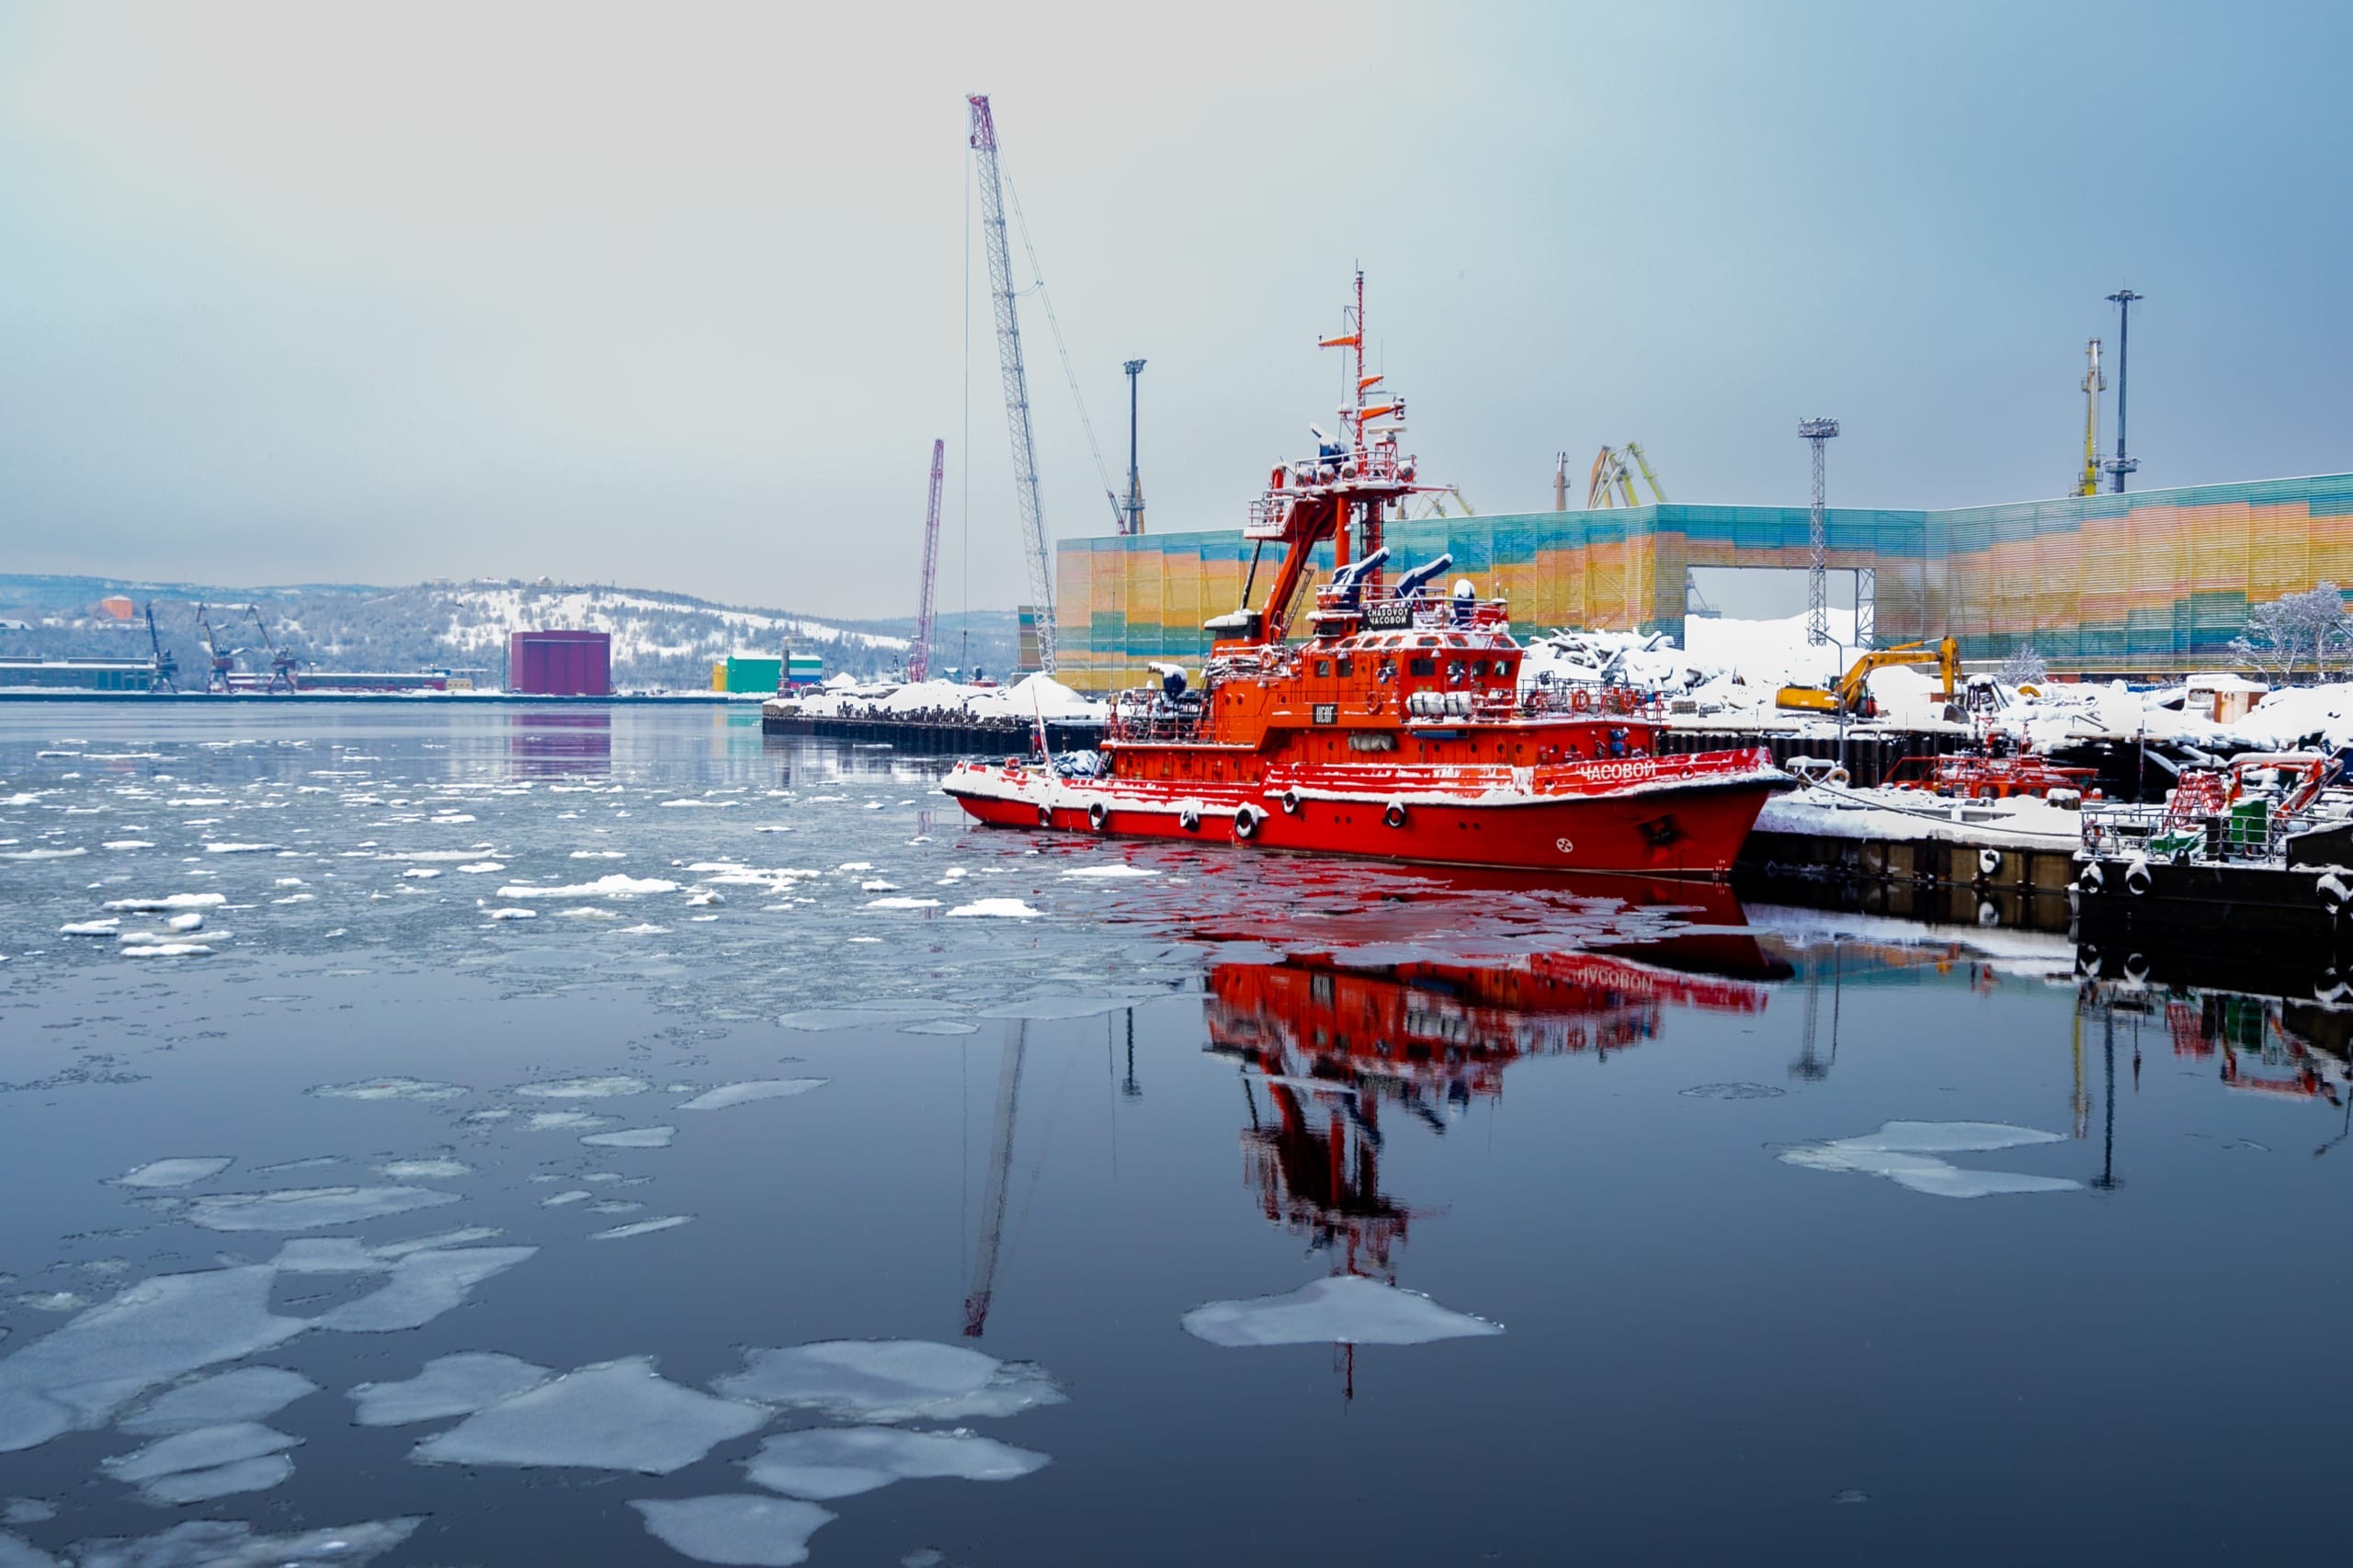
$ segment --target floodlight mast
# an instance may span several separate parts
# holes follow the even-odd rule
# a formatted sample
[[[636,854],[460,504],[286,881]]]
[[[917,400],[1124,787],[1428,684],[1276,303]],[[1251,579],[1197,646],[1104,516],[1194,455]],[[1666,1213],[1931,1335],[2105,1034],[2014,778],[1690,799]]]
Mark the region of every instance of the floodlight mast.
[[[1840,434],[1837,419],[1819,416],[1802,419],[1798,432],[1812,447],[1812,495],[1809,517],[1809,601],[1808,642],[1817,646],[1829,643],[1826,579],[1827,564],[1825,503],[1825,451],[1827,440]]]

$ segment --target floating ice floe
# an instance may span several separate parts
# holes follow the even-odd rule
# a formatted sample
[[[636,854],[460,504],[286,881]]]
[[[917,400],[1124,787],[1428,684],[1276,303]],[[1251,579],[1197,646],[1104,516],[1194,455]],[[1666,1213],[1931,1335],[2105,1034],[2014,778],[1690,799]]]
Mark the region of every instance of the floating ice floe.
[[[153,841],[132,839],[119,839],[104,842],[100,847],[109,850],[131,850],[155,847]]]
[[[669,928],[649,923],[642,923],[635,926],[619,928],[617,934],[646,936],[666,934]]]
[[[499,872],[506,869],[506,865],[494,860],[483,860],[455,866],[455,869],[460,873],[475,875]]]
[[[164,958],[210,955],[213,950],[210,946],[201,943],[165,941],[149,937],[125,939],[118,950],[119,956],[140,958]]]
[[[1212,1301],[1186,1313],[1180,1321],[1187,1332],[1211,1344],[1230,1347],[1329,1343],[1412,1345],[1458,1337],[1501,1335],[1502,1325],[1444,1308],[1425,1295],[1358,1276],[1337,1276],[1313,1281],[1293,1292],[1249,1300]]]
[[[68,1430],[95,1428],[149,1389],[215,1364],[264,1351],[308,1329],[307,1320],[271,1315],[267,1302],[276,1270],[265,1265],[155,1277],[142,1281],[0,1361],[0,1453],[33,1447]]]
[[[571,852],[569,858],[576,859],[620,859],[627,858],[624,852],[616,850],[575,850]]]
[[[715,801],[694,799],[679,799],[658,802],[662,809],[703,808],[722,808],[734,806],[740,802],[730,801]]]
[[[595,1128],[610,1125],[615,1119],[577,1110],[530,1113],[523,1123],[527,1131],[551,1131],[566,1129]]]
[[[486,910],[486,918],[496,921],[526,920],[536,917],[537,912],[531,909],[517,907],[502,907]]]
[[[418,1327],[463,1303],[473,1286],[535,1255],[537,1247],[424,1249],[398,1258],[385,1285],[373,1293],[327,1312],[315,1320],[320,1327],[345,1332],[391,1332]]]
[[[370,1101],[392,1100],[432,1101],[460,1097],[470,1091],[459,1085],[399,1076],[390,1076],[360,1080],[346,1084],[315,1086],[305,1092],[313,1096]]]
[[[1963,1169],[1938,1156],[1944,1153],[1986,1152],[2062,1141],[2058,1134],[2001,1123],[1890,1121],[1874,1133],[1778,1150],[1780,1161],[1809,1169],[1881,1176],[1911,1190],[1944,1197],[1965,1199],[2004,1194],[2075,1190],[2083,1185],[2073,1179],[2008,1172]]]
[[[576,1467],[665,1475],[702,1459],[714,1446],[756,1430],[768,1417],[764,1410],[686,1388],[658,1377],[650,1358],[635,1358],[585,1367],[478,1411],[454,1428],[419,1442],[411,1456],[421,1462],[530,1467]]]
[[[192,1223],[218,1231],[284,1232],[355,1223],[375,1218],[460,1201],[458,1194],[409,1186],[367,1187],[340,1187],[201,1197],[192,1200],[185,1217]]]
[[[1006,1481],[1033,1472],[1050,1461],[1046,1456],[970,1433],[908,1432],[872,1427],[802,1430],[770,1437],[745,1465],[746,1475],[756,1483],[794,1497],[833,1499],[871,1491],[903,1479],[955,1478],[974,1481]]]
[[[422,1516],[381,1521],[368,1521],[282,1536],[257,1535],[251,1525],[241,1521],[190,1520],[150,1537],[83,1541],[75,1549],[75,1568],[308,1568],[312,1564],[335,1564],[339,1568],[358,1568],[404,1542],[424,1520]]]
[[[165,927],[171,931],[183,932],[200,928],[206,920],[202,912],[188,911],[168,916],[165,922]]]
[[[676,1500],[636,1500],[629,1505],[642,1513],[647,1531],[682,1555],[699,1562],[757,1568],[790,1568],[807,1560],[809,1537],[836,1516],[809,1502],[746,1494],[721,1494]]]
[[[496,897],[511,900],[621,897],[675,892],[680,884],[673,881],[654,878],[637,879],[616,873],[588,882],[549,887],[514,884],[499,888]]]
[[[206,852],[211,854],[254,853],[275,852],[283,846],[273,843],[215,842],[205,844]]]
[[[458,1178],[474,1174],[474,1167],[455,1158],[441,1157],[419,1157],[390,1161],[373,1167],[378,1174],[391,1179],[402,1181]]]
[[[179,1433],[228,1424],[261,1421],[298,1400],[317,1392],[318,1385],[301,1374],[280,1368],[261,1366],[238,1368],[175,1387],[118,1423],[120,1431],[137,1436]]]
[[[1781,1097],[1786,1092],[1779,1087],[1748,1082],[1728,1082],[1694,1085],[1677,1092],[1683,1096],[1729,1101]]]
[[[962,1036],[978,1032],[979,1025],[954,1019],[935,1018],[919,1020],[902,1025],[897,1032],[904,1035],[932,1036]]]
[[[99,1468],[114,1479],[138,1485],[146,1499],[164,1504],[183,1504],[270,1488],[291,1475],[292,1465],[282,1451],[298,1445],[301,1440],[250,1420],[195,1428],[160,1438],[132,1453],[102,1460]]]
[[[368,1249],[378,1259],[395,1260],[417,1252],[461,1246],[498,1237],[505,1233],[498,1227],[472,1226],[383,1244]],[[297,1241],[287,1245],[301,1244]]]
[[[1091,878],[1107,879],[1155,877],[1162,874],[1158,869],[1134,866],[1125,862],[1068,869],[1062,873],[1065,878]]]
[[[886,892],[895,891],[897,885],[881,879],[870,879],[860,882],[860,891],[873,892]]]
[[[441,876],[442,872],[437,869],[423,867],[412,867],[403,870],[401,874],[404,878],[421,880],[436,879]]]
[[[106,937],[113,935],[121,923],[119,916],[83,922],[68,923],[59,927],[59,934],[65,936]]]
[[[604,1240],[626,1239],[676,1228],[691,1221],[692,1216],[675,1215],[625,1224],[606,1230],[591,1233],[588,1239]],[[627,1208],[635,1209],[639,1205],[631,1204]],[[597,1205],[601,1210],[607,1206]]]
[[[542,1200],[541,1207],[560,1207],[585,1200],[593,1197],[593,1192],[585,1188],[574,1188],[555,1194]]]
[[[982,917],[1036,918],[1042,913],[1017,898],[984,898],[951,909],[947,912],[949,917]]]
[[[624,1129],[618,1131],[588,1134],[582,1137],[579,1142],[589,1146],[634,1149],[666,1148],[671,1144],[676,1133],[676,1127],[664,1125]]]
[[[1063,1403],[1065,1396],[1045,1369],[1032,1363],[1006,1362],[965,1347],[922,1341],[823,1341],[793,1347],[747,1351],[745,1370],[714,1380],[713,1388],[730,1397],[766,1404],[817,1410],[832,1417],[874,1423],[1012,1415],[1029,1408]]]
[[[181,892],[151,898],[132,898],[109,901],[103,906],[108,909],[137,913],[153,913],[186,909],[201,909],[216,907],[228,902],[225,894],[208,892]]]
[[[404,1382],[362,1383],[348,1392],[356,1404],[355,1424],[361,1426],[389,1426],[471,1414],[544,1384],[551,1375],[548,1369],[498,1353],[463,1352],[441,1357],[426,1363],[417,1377]]]
[[[75,846],[68,848],[40,848],[0,851],[0,860],[25,862],[40,861],[79,857],[87,854],[86,847]]]
[[[799,1095],[824,1085],[828,1080],[822,1078],[795,1078],[791,1079],[752,1081],[721,1085],[706,1091],[674,1108],[685,1111],[710,1111],[766,1099]]]
[[[625,1074],[545,1081],[518,1085],[514,1092],[526,1096],[562,1099],[587,1099],[632,1096],[647,1092],[653,1085],[642,1079]]]
[[[220,1174],[233,1163],[233,1158],[225,1156],[166,1158],[146,1163],[114,1179],[114,1185],[140,1189],[162,1189],[181,1187]]]
[[[939,907],[941,901],[937,899],[900,896],[892,896],[870,900],[865,907],[877,909],[909,910],[932,909]]]

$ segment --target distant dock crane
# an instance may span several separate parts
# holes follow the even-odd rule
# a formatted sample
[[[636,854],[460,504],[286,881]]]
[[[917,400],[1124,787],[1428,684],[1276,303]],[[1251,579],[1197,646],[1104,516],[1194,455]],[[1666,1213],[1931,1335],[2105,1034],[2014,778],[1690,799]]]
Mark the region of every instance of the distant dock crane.
[[[1602,447],[1590,471],[1586,506],[1589,510],[1608,508],[1620,505],[1630,509],[1641,505],[1627,462],[1630,458],[1649,487],[1654,504],[1665,504],[1666,497],[1639,443],[1629,441],[1620,448]],[[1556,475],[1556,499],[1565,485],[1565,457],[1563,453],[1562,472]]]
[[[933,645],[938,555],[944,470],[944,439],[936,439],[931,459],[919,591],[919,607],[916,625],[906,665],[908,679],[913,683],[927,679]]]
[[[2084,454],[2075,493],[2086,497],[2098,494],[2100,465],[2097,451],[2099,398],[2106,386],[2101,366],[2102,340],[2093,337],[2086,344],[2087,369],[2080,388],[2086,395]]]

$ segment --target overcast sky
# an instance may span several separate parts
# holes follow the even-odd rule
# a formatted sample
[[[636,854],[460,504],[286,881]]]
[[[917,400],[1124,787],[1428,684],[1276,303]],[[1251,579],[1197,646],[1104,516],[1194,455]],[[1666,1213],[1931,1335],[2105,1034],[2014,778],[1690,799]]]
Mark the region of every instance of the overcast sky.
[[[910,612],[930,440],[949,443],[942,606],[1005,607],[1025,596],[1003,406],[972,190],[964,94],[985,90],[1106,460],[1125,469],[1125,358],[1142,357],[1144,485],[1154,530],[1234,526],[1256,484],[1337,402],[1336,357],[1315,351],[1362,262],[1376,354],[1414,415],[1408,445],[1483,511],[1548,508],[1553,453],[1639,438],[1675,500],[1802,504],[1802,414],[1836,415],[1833,502],[1935,507],[2059,494],[2078,460],[2083,340],[2116,335],[2107,292],[2135,288],[2131,434],[2143,487],[2353,469],[2348,426],[2347,6],[2149,4],[1336,6],[242,5],[0,6],[0,568],[258,583],[548,574],[859,615]],[[1021,302],[1051,531],[1108,532],[1110,517],[1039,301]]]

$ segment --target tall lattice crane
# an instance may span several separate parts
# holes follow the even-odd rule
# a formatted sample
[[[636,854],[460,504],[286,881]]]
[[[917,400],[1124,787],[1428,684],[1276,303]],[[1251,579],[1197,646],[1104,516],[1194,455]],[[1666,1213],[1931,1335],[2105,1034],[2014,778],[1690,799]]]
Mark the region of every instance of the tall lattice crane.
[[[970,145],[977,154],[983,234],[990,274],[1018,505],[1021,513],[1040,668],[1051,676],[1056,669],[1053,562],[1043,522],[1025,367],[1017,320],[995,130],[988,97],[975,94],[968,98],[971,119]]]
[[[2102,341],[2094,337],[2086,345],[2087,370],[2080,388],[2086,396],[2085,428],[2085,452],[2075,493],[2080,495],[2093,495],[2098,493],[2100,466],[2097,451],[2098,420],[2100,395],[2106,385],[2101,367]]]
[[[931,460],[920,583],[918,617],[906,666],[909,680],[918,682],[927,678],[933,642],[937,569],[944,468],[944,439],[936,439]]]

